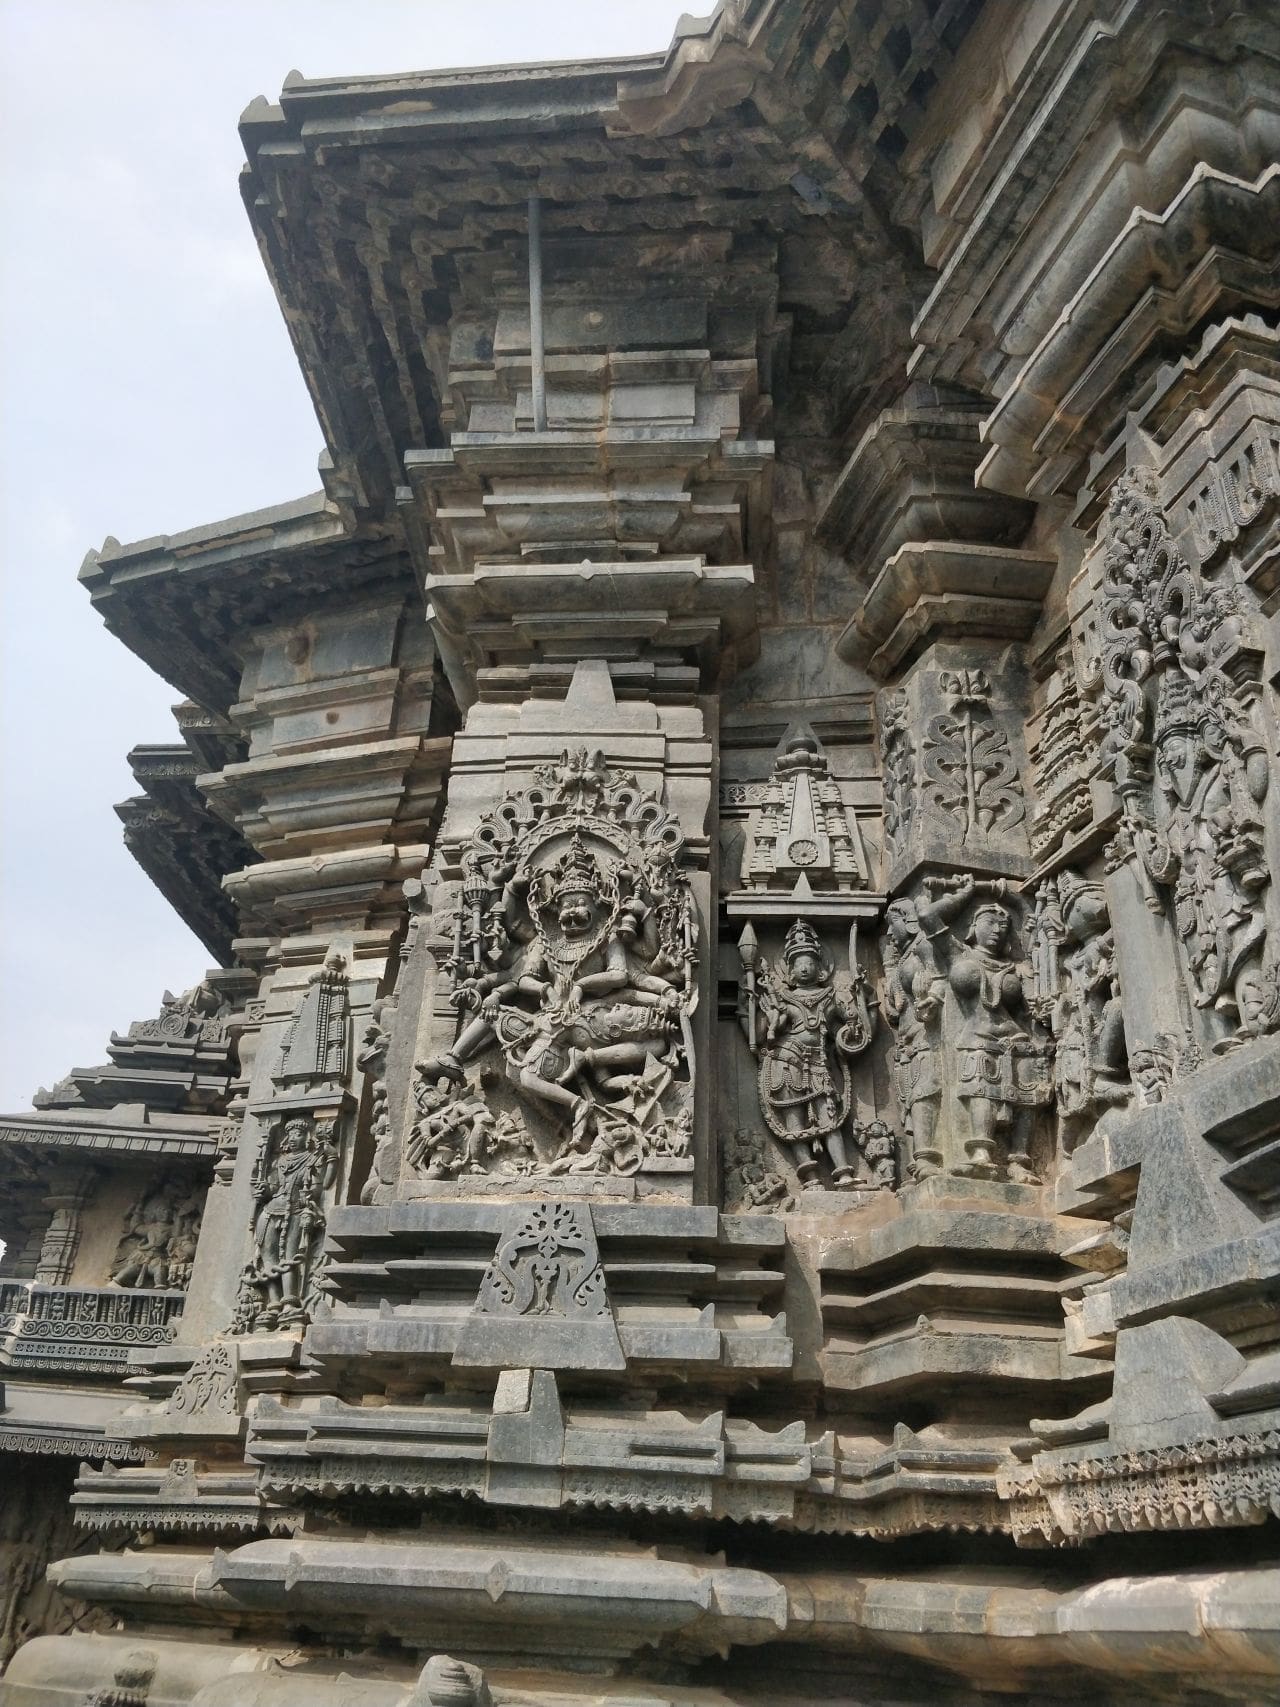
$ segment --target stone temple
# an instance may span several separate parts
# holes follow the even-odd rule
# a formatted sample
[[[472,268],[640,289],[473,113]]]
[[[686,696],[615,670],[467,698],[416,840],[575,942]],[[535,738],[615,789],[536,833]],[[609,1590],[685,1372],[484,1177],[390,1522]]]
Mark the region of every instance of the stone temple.
[[[1275,1700],[1280,1664],[1280,16],[1268,0],[732,0],[645,58],[287,83],[242,115],[244,201],[324,431],[320,493],[180,534],[90,551],[80,577],[109,630],[175,688],[177,737],[131,754],[140,793],[119,808],[129,846],[218,964],[110,1039],[106,1054],[1,1123],[0,1639],[6,1707],[696,1707]]]

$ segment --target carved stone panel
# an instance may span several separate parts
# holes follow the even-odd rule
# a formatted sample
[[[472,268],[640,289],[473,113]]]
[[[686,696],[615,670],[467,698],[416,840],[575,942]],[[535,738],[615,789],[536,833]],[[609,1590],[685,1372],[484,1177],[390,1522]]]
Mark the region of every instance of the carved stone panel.
[[[545,1198],[530,1206],[512,1206],[508,1225],[482,1277],[473,1309],[463,1326],[453,1361],[457,1365],[520,1368],[620,1369],[625,1367],[589,1207],[585,1204]]]
[[[1039,1176],[1032,1155],[1035,1112],[1053,1099],[1052,1040],[1033,1016],[1033,976],[1018,958],[1015,934],[1017,917],[1008,883],[964,877],[926,879],[918,892],[889,903],[884,944],[885,1016],[894,1031],[893,1066],[900,1111],[908,1135],[903,1174],[917,1181],[943,1171],[981,1179],[1006,1178],[1016,1184],[1036,1183]]]
[[[444,1181],[491,1189],[505,1177],[527,1194],[529,1178],[593,1181],[648,1175],[672,1180],[692,1173],[692,1115],[697,1064],[691,1020],[698,997],[699,922],[682,860],[684,840],[678,821],[633,776],[609,767],[599,751],[580,747],[537,769],[533,782],[483,816],[461,852],[461,882],[435,890],[441,987],[455,1018],[451,1035],[415,1066],[415,1119],[402,1149],[401,1177],[429,1186]]]
[[[1034,1014],[1049,1027],[1054,1039],[1053,1077],[1064,1145],[1068,1151],[1103,1109],[1125,1103],[1132,1093],[1115,943],[1102,886],[1068,869],[1044,880],[1036,889],[1027,931],[1035,985],[1027,1000]]]
[[[309,1321],[319,1297],[320,1257],[330,1191],[336,1177],[339,1157],[335,1120],[290,1114],[278,1120],[270,1130],[255,1164],[253,1179],[254,1217],[252,1231],[253,1250],[242,1276],[235,1323],[237,1331],[250,1332],[299,1327]]]
[[[202,1420],[225,1421],[237,1416],[239,1392],[238,1355],[233,1344],[225,1341],[214,1341],[206,1348],[190,1366],[169,1398],[166,1408],[167,1412],[190,1423]]]
[[[766,954],[750,920],[737,941],[742,970],[739,1019],[756,1068],[758,1105],[765,1128],[802,1187],[828,1186],[838,1191],[892,1184],[894,1148],[884,1155],[882,1133],[869,1134],[859,1115],[866,1101],[855,1101],[851,1066],[868,1048],[876,1025],[867,978],[858,956],[856,924],[850,931],[847,970],[837,971],[818,929],[806,919],[795,919]],[[748,1195],[761,1196],[769,1170],[761,1153],[761,1173],[754,1168],[735,1183]],[[735,1158],[734,1167],[747,1167],[746,1158]],[[869,1141],[875,1153],[869,1159],[864,1152]]]
[[[109,1277],[113,1284],[134,1288],[185,1288],[190,1278],[200,1226],[203,1193],[189,1181],[170,1178],[152,1182],[128,1213]]]
[[[333,1090],[345,1085],[349,1072],[350,1028],[348,982],[345,959],[335,952],[312,974],[283,1042],[279,1064],[273,1075],[276,1083],[285,1090]]]
[[[1103,773],[1114,783],[1124,814],[1114,846],[1112,870],[1133,872],[1151,912],[1164,919],[1173,948],[1189,1042],[1220,1052],[1280,1028],[1280,934],[1272,874],[1278,848],[1274,801],[1269,800],[1274,724],[1262,687],[1263,638],[1246,591],[1227,582],[1207,584],[1189,566],[1172,538],[1150,478],[1133,473],[1115,483],[1104,525],[1100,593],[1103,622]]]
[[[1027,806],[1021,775],[1024,767],[1022,669],[1013,655],[940,644],[901,687],[882,697],[880,714],[888,886],[899,889],[923,863],[965,865],[1020,876],[1029,869]]]
[[[868,864],[856,820],[846,803],[819,741],[803,730],[785,740],[766,782],[757,789],[758,803],[750,818],[741,865],[740,887],[747,892],[785,894],[802,901],[812,893],[846,894],[869,887]]]

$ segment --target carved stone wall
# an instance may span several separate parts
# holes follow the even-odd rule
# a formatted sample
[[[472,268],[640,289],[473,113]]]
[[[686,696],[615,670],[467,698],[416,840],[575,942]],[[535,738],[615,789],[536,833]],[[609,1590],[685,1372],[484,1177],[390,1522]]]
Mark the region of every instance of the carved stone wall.
[[[622,63],[289,83],[244,116],[246,202],[325,429],[324,494],[207,530],[90,554],[83,578],[112,629],[182,682],[185,788],[225,825],[216,897],[193,864],[174,891],[192,918],[237,917],[234,959],[0,1128],[16,1265],[0,1278],[1,1441],[96,1442],[70,1494],[77,1530],[49,1581],[120,1627],[28,1642],[8,1672],[21,1707],[84,1699],[337,1704],[817,1702],[1265,1699],[1277,1680],[1277,1218],[1280,1202],[1280,740],[1276,25],[1265,6],[762,2],[683,21],[668,53]],[[104,1410],[60,1431],[57,1393]],[[138,765],[162,791],[167,760],[147,748]]]

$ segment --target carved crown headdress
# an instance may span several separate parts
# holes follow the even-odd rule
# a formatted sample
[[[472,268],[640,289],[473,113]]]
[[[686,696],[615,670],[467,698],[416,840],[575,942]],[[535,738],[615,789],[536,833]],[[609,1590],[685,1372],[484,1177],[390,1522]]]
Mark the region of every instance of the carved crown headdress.
[[[600,897],[604,896],[608,887],[608,879],[600,863],[584,844],[579,833],[575,832],[569,847],[559,858],[540,873],[538,900],[541,905],[551,906],[565,894],[585,892]]]
[[[1165,673],[1160,685],[1155,724],[1155,738],[1157,746],[1164,739],[1175,734],[1195,732],[1203,722],[1208,710],[1204,699],[1187,676],[1181,670],[1173,669]]]
[[[821,943],[816,931],[808,921],[800,919],[793,922],[785,935],[783,951],[783,959],[789,965],[801,955],[812,955],[820,961],[824,961]]]

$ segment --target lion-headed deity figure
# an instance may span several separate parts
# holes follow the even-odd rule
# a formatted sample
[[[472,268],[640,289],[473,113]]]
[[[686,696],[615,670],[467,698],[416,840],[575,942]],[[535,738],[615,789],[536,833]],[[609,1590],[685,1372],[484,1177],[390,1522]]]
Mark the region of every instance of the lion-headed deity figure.
[[[689,1105],[694,1064],[689,1020],[696,998],[697,919],[681,860],[683,841],[677,822],[631,775],[618,775],[585,749],[539,771],[535,786],[507,799],[482,819],[462,856],[463,877],[450,959],[454,1004],[466,1017],[452,1047],[423,1064],[422,1073],[462,1083],[469,1064],[493,1048],[501,1051],[507,1078],[550,1120],[555,1136],[549,1166],[576,1171],[634,1171]]]

